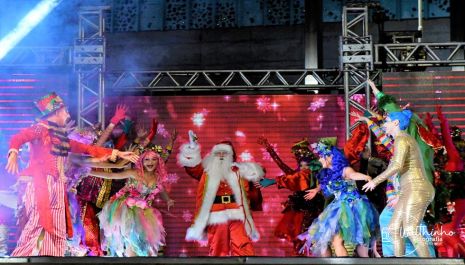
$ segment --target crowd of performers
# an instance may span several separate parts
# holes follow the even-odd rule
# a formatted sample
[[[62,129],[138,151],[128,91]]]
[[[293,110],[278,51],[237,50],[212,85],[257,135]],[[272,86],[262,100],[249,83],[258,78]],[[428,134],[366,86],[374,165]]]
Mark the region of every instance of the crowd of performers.
[[[327,137],[311,145],[306,139],[296,142],[291,148],[297,167],[287,166],[263,135],[256,144],[265,148],[282,172],[280,176],[269,176],[260,164],[249,162],[238,162],[231,141],[221,141],[214,145],[206,156],[202,158],[199,140],[194,132],[189,131],[189,142],[181,144],[176,157],[178,165],[185,168],[186,174],[198,181],[195,217],[185,236],[186,241],[194,241],[208,247],[209,256],[252,256],[256,253],[253,244],[260,236],[253,218],[253,211],[262,211],[262,189],[286,189],[293,192],[283,204],[282,217],[274,231],[274,235],[293,243],[295,255],[319,257],[342,256],[371,257],[465,257],[465,244],[460,239],[458,229],[465,216],[465,175],[464,171],[465,143],[458,128],[450,126],[438,105],[437,110],[441,131],[435,130],[430,113],[421,118],[406,107],[399,106],[394,98],[379,91],[372,81],[368,81],[378,102],[378,112],[350,113],[360,122],[342,149],[336,147],[337,138]],[[43,115],[36,123],[13,136],[10,142],[6,171],[18,176],[13,197],[17,197],[16,213],[20,235],[12,256],[163,256],[166,234],[161,213],[166,212],[157,201],[162,198],[168,211],[176,204],[168,195],[166,162],[170,157],[178,133],[173,130],[167,146],[160,146],[152,143],[157,131],[157,121],[153,120],[149,131],[129,119],[126,106],[118,106],[108,126],[103,130],[98,126],[75,130],[63,100],[52,92],[35,103]],[[29,164],[19,173],[18,159],[20,148],[28,142],[30,147]],[[3,250],[6,242],[2,232],[0,243]],[[0,197],[12,195],[3,191]]]

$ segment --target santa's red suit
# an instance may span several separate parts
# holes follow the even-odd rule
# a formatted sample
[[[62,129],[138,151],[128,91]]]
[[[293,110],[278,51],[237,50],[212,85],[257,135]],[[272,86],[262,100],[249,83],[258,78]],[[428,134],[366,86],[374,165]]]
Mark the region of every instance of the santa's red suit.
[[[211,154],[202,161],[199,146],[186,144],[182,146],[178,158],[179,164],[185,167],[187,172],[195,178],[199,179],[199,185],[197,190],[196,211],[194,222],[186,232],[186,241],[208,242],[210,256],[253,256],[255,253],[251,241],[258,241],[259,234],[254,224],[247,194],[249,186],[249,181],[257,181],[265,175],[261,166],[255,163],[234,163],[222,174],[214,173],[211,166],[214,160],[215,153],[219,151],[228,153],[231,164],[234,152],[231,144],[221,143],[212,147]]]

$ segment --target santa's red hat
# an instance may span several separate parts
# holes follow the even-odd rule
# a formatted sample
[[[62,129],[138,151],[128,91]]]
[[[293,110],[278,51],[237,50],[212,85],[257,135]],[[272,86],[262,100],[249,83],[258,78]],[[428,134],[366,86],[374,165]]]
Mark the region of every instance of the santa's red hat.
[[[226,152],[232,155],[233,159],[233,161],[236,161],[236,153],[234,149],[233,145],[231,141],[225,140],[226,141],[222,141],[213,146],[212,150],[211,151],[212,154],[216,152],[220,152],[221,151]]]

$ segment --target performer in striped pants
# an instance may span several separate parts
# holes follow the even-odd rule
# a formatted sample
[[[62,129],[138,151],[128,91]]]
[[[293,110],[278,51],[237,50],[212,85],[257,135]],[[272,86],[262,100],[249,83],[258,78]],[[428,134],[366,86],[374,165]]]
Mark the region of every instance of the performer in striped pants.
[[[42,114],[42,119],[30,127],[24,129],[11,138],[6,169],[10,173],[19,173],[17,159],[19,148],[26,143],[30,142],[30,158],[29,165],[20,175],[19,181],[26,184],[25,192],[22,198],[26,223],[22,229],[16,248],[11,256],[64,256],[67,236],[72,238],[72,228],[67,197],[65,193],[66,187],[66,178],[64,174],[64,165],[69,152],[78,153],[85,153],[95,157],[111,156],[114,160],[117,156],[135,162],[139,157],[131,152],[125,152],[83,144],[69,139],[67,133],[66,124],[70,117],[62,99],[54,93],[50,93],[35,103]]]

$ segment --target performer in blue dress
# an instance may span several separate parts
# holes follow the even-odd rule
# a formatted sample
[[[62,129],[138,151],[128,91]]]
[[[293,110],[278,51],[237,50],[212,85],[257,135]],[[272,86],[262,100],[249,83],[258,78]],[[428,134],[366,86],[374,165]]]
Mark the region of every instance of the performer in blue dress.
[[[361,195],[358,191],[355,182],[357,180],[361,180],[368,181],[372,179],[368,176],[357,172],[350,167],[348,162],[341,151],[335,147],[335,139],[326,138],[317,143],[312,145],[313,149],[319,156],[323,168],[318,175],[319,187],[325,197],[329,197],[334,195],[334,199],[324,210],[308,229],[308,232],[301,235],[301,239],[306,239],[306,246],[310,248],[314,256],[330,256],[331,253],[328,247],[331,243],[337,256],[348,256],[347,251],[344,245],[355,245],[359,257],[368,257],[368,247],[374,244],[376,240],[378,217],[378,213],[365,195]],[[313,194],[308,194],[307,199],[311,199]]]

